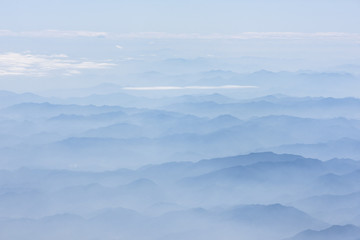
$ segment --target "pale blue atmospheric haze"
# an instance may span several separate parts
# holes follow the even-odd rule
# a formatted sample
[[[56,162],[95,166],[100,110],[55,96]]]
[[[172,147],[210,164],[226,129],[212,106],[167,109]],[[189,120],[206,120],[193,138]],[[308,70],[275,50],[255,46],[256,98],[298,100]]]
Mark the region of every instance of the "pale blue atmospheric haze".
[[[329,1],[323,0],[309,1],[291,0],[293,1],[279,0],[270,1],[262,0],[247,1],[227,0],[223,1],[207,0],[184,1],[162,0],[147,1],[143,0],[125,1],[126,0],[88,1],[81,0],[75,1],[16,0],[11,1],[1,0],[1,28],[22,31],[40,30],[47,29],[78,30],[107,31],[124,33],[125,32],[149,32],[194,33],[228,33],[273,31],[278,32],[347,32],[358,33],[358,17],[359,4],[358,0],[333,0]]]
[[[124,240],[219,240],[360,240],[360,0],[273,0],[235,1],[195,0],[191,1],[159,0],[107,1],[83,0],[0,0],[0,240],[42,240]]]

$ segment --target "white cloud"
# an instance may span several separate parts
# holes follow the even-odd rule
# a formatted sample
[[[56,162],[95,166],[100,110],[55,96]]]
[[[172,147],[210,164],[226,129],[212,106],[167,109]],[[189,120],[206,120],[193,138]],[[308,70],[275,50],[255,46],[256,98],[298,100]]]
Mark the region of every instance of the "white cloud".
[[[204,39],[208,40],[235,39],[243,40],[258,39],[277,39],[290,40],[309,39],[311,40],[315,39],[342,40],[347,40],[356,41],[360,40],[360,34],[358,33],[329,32],[317,32],[313,33],[295,32],[245,32],[237,34],[175,34],[160,32],[142,32],[138,33],[131,33],[125,34],[111,35],[111,37],[122,39],[122,38],[129,39]]]
[[[123,46],[119,45],[114,46],[119,49],[123,49]]]
[[[81,61],[69,59],[67,55],[62,54],[52,55],[36,55],[28,53],[15,53],[11,52],[9,53],[0,54],[0,76],[22,75],[37,76],[45,76],[49,74],[54,71],[58,71],[64,75],[72,75],[81,73],[81,70],[88,69],[101,69],[110,67],[115,65],[111,63],[98,62],[86,61]]]
[[[105,37],[109,34],[105,32],[85,31],[72,31],[52,30],[30,31],[17,32],[8,30],[0,30],[0,36],[24,37],[45,38],[66,38],[87,37]]]
[[[245,40],[250,39],[279,39],[287,40],[310,39],[316,39],[341,40],[360,41],[360,33],[330,32],[316,32],[312,33],[300,32],[244,32],[236,34],[196,34],[180,33],[176,34],[163,32],[140,32],[120,34],[117,33],[101,32],[80,30],[76,31],[49,30],[16,32],[9,30],[0,30],[0,36],[30,37],[49,38],[65,38],[88,37],[103,37],[115,39],[204,39],[208,40],[225,39],[241,39]],[[123,46],[116,45],[120,50]]]
[[[257,88],[257,86],[251,86],[231,85],[223,85],[221,86],[160,86],[140,87],[124,87],[123,90],[130,90],[145,91],[164,90],[208,90],[227,89],[242,89]]]

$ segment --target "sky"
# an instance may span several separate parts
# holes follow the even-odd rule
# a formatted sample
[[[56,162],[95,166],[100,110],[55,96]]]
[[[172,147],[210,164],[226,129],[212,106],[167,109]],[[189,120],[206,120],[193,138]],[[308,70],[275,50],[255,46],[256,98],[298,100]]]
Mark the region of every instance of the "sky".
[[[233,34],[241,32],[344,32],[358,33],[360,1],[355,0],[272,0],[256,0],[252,1],[226,0],[221,1],[209,0],[186,0],[182,1],[170,0],[135,0],[127,1],[121,0],[89,1],[79,0],[75,1],[65,0],[55,0],[51,1],[39,0],[2,0],[0,14],[0,28],[18,31],[27,31],[48,29],[106,31],[121,33],[138,32],[200,33],[202,34],[219,33]]]
[[[56,0],[51,1],[39,0],[0,0],[0,89],[22,91],[51,88],[92,86],[104,82],[117,82],[131,74],[156,71],[168,74],[179,74],[217,69],[240,72],[251,72],[264,69],[272,71],[298,71],[303,70],[328,71],[339,66],[350,66],[358,73],[360,68],[360,33],[359,29],[360,17],[360,1],[354,0],[301,0],[281,0],[267,1],[263,0],[245,1],[225,0],[221,1],[209,0],[176,1],[172,0],[131,0],[84,1]],[[176,72],[167,64],[169,59],[202,60],[206,62],[197,69],[193,67]],[[124,82],[127,86],[132,83]]]

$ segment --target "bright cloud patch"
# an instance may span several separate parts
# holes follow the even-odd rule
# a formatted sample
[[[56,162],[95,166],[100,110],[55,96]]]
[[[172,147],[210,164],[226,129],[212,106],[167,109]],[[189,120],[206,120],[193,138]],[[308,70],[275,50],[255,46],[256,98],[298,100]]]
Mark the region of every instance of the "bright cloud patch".
[[[86,37],[106,37],[108,33],[104,32],[84,31],[83,30],[77,31],[72,31],[52,30],[31,31],[16,32],[8,30],[0,30],[0,36],[22,37],[35,37],[56,38],[65,38]]]
[[[307,32],[242,32],[235,34],[199,34],[179,33],[155,32],[142,32],[126,33],[122,34],[109,32],[101,32],[80,30],[74,31],[52,30],[28,31],[17,32],[4,29],[0,29],[0,37],[4,36],[19,37],[49,38],[63,38],[92,37],[98,37],[114,39],[203,39],[208,40],[237,39],[241,40],[262,39],[292,40],[327,40],[354,41],[358,42],[360,39],[360,33],[331,32],[315,32],[311,33]],[[123,48],[119,45],[116,45],[117,48]]]
[[[55,71],[59,72],[64,75],[72,75],[81,73],[81,70],[90,69],[101,69],[110,67],[115,64],[109,63],[98,62],[88,61],[80,61],[69,59],[67,55],[62,54],[52,55],[35,55],[31,54],[11,53],[6,53],[4,54],[0,54],[0,76],[22,75],[39,76],[45,76]]]
[[[123,39],[123,38],[128,39],[196,39],[215,40],[230,39],[237,40],[235,39],[242,40],[262,39],[266,40],[270,39],[281,40],[322,40],[353,41],[360,41],[360,34],[356,33],[330,32],[318,32],[314,33],[294,32],[244,32],[236,34],[176,34],[161,32],[139,32],[137,33],[130,33],[126,34],[110,35],[114,38]]]
[[[258,88],[255,86],[251,86],[231,85],[224,85],[222,86],[162,86],[142,87],[125,87],[122,89],[127,90],[138,90],[142,91],[161,90],[203,90],[222,89],[235,89],[254,88]]]

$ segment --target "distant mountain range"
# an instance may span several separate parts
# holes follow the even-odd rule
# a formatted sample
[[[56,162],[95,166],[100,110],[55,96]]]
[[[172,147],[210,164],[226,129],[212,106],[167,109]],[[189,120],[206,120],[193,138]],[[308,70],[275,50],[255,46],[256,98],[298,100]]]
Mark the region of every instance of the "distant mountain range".
[[[293,237],[286,240],[359,240],[360,238],[360,228],[356,226],[352,225],[346,225],[342,226],[336,225],[320,231],[308,230],[305,231],[300,233]]]
[[[156,163],[174,160],[179,161],[218,157],[266,150],[301,154],[306,156],[327,159],[338,157],[360,158],[356,142],[360,137],[360,120],[344,118],[308,118],[289,115],[268,115],[261,117],[254,117],[255,112],[251,113],[251,118],[246,117],[249,113],[243,114],[242,119],[233,116],[237,112],[232,110],[235,105],[227,110],[221,107],[223,115],[216,115],[212,118],[186,114],[168,110],[115,106],[77,105],[42,103],[19,103],[0,110],[1,135],[8,140],[0,141],[1,146],[0,150],[9,166],[19,166],[25,164],[27,157],[34,156],[33,166],[39,166],[52,155],[56,155],[58,166],[64,167],[76,157],[76,164],[84,166],[85,161],[94,167],[90,160],[105,156],[108,160],[108,166],[119,166],[129,159],[132,159],[131,164],[125,166],[139,166],[151,159]],[[289,99],[283,96],[268,96],[266,102],[271,105],[276,104],[284,105],[288,104],[300,113],[302,110],[295,106],[304,104],[302,99]],[[339,104],[340,109],[349,107],[344,99],[328,99],[332,105]],[[339,112],[338,108],[323,111],[326,112]],[[357,99],[349,99],[354,102],[356,108]],[[247,105],[247,109],[256,109]],[[116,160],[120,161],[118,165],[114,164]],[[249,104],[245,102],[237,104]]]
[[[148,239],[158,239],[170,235],[176,238],[188,237],[193,238],[201,237],[218,238],[220,234],[227,234],[228,239],[237,239],[239,234],[247,234],[251,240],[266,237],[276,240],[280,240],[293,235],[292,239],[324,239],[330,236],[336,239],[343,236],[351,240],[358,240],[358,228],[354,226],[330,227],[340,221],[345,222],[357,221],[359,187],[358,187],[360,163],[354,160],[330,160],[325,162],[294,155],[265,152],[230,157],[204,160],[196,162],[171,162],[158,165],[147,165],[135,170],[120,169],[113,171],[88,171],[32,169],[24,168],[12,171],[0,171],[1,184],[0,195],[1,224],[7,227],[0,230],[1,236],[12,239],[21,238],[27,234],[40,235],[45,238],[60,239],[68,235],[72,239],[102,234],[107,240],[121,233],[131,238],[142,239],[137,230],[140,224]],[[340,189],[347,189],[348,193],[341,195]],[[326,188],[329,195],[321,195]],[[304,230],[309,229],[324,229],[329,226],[328,230]],[[340,184],[334,185],[335,179]],[[21,228],[21,233],[15,230]]]
[[[273,240],[359,240],[360,208],[360,144],[360,100],[356,98],[292,97],[282,94],[254,96],[250,99],[238,98],[233,94],[192,94],[150,97],[145,94],[131,95],[119,86],[106,84],[99,93],[85,94],[92,89],[79,89],[83,94],[68,98],[41,97],[37,95],[0,92],[0,239],[59,239],[109,240],[120,239],[153,240],[174,239],[199,239],[216,240],[220,239]],[[235,72],[217,71],[183,75],[185,86],[186,79],[197,78],[201,84],[215,83],[221,79],[231,82],[236,80],[271,87],[266,78],[281,85],[291,77],[294,84],[307,79],[314,82],[312,88],[323,81],[330,84],[343,80],[351,82],[356,78],[347,74],[279,73],[263,71],[241,76]],[[166,64],[186,65],[190,63],[174,59]],[[162,81],[162,75],[150,71],[147,75]]]
[[[347,138],[343,138],[336,140],[332,140],[327,142],[312,144],[297,144],[283,145],[279,147],[272,148],[273,151],[281,153],[282,152],[297,154],[300,154],[305,156],[319,158],[323,159],[338,158],[347,158],[360,159],[360,141],[355,139]]]

